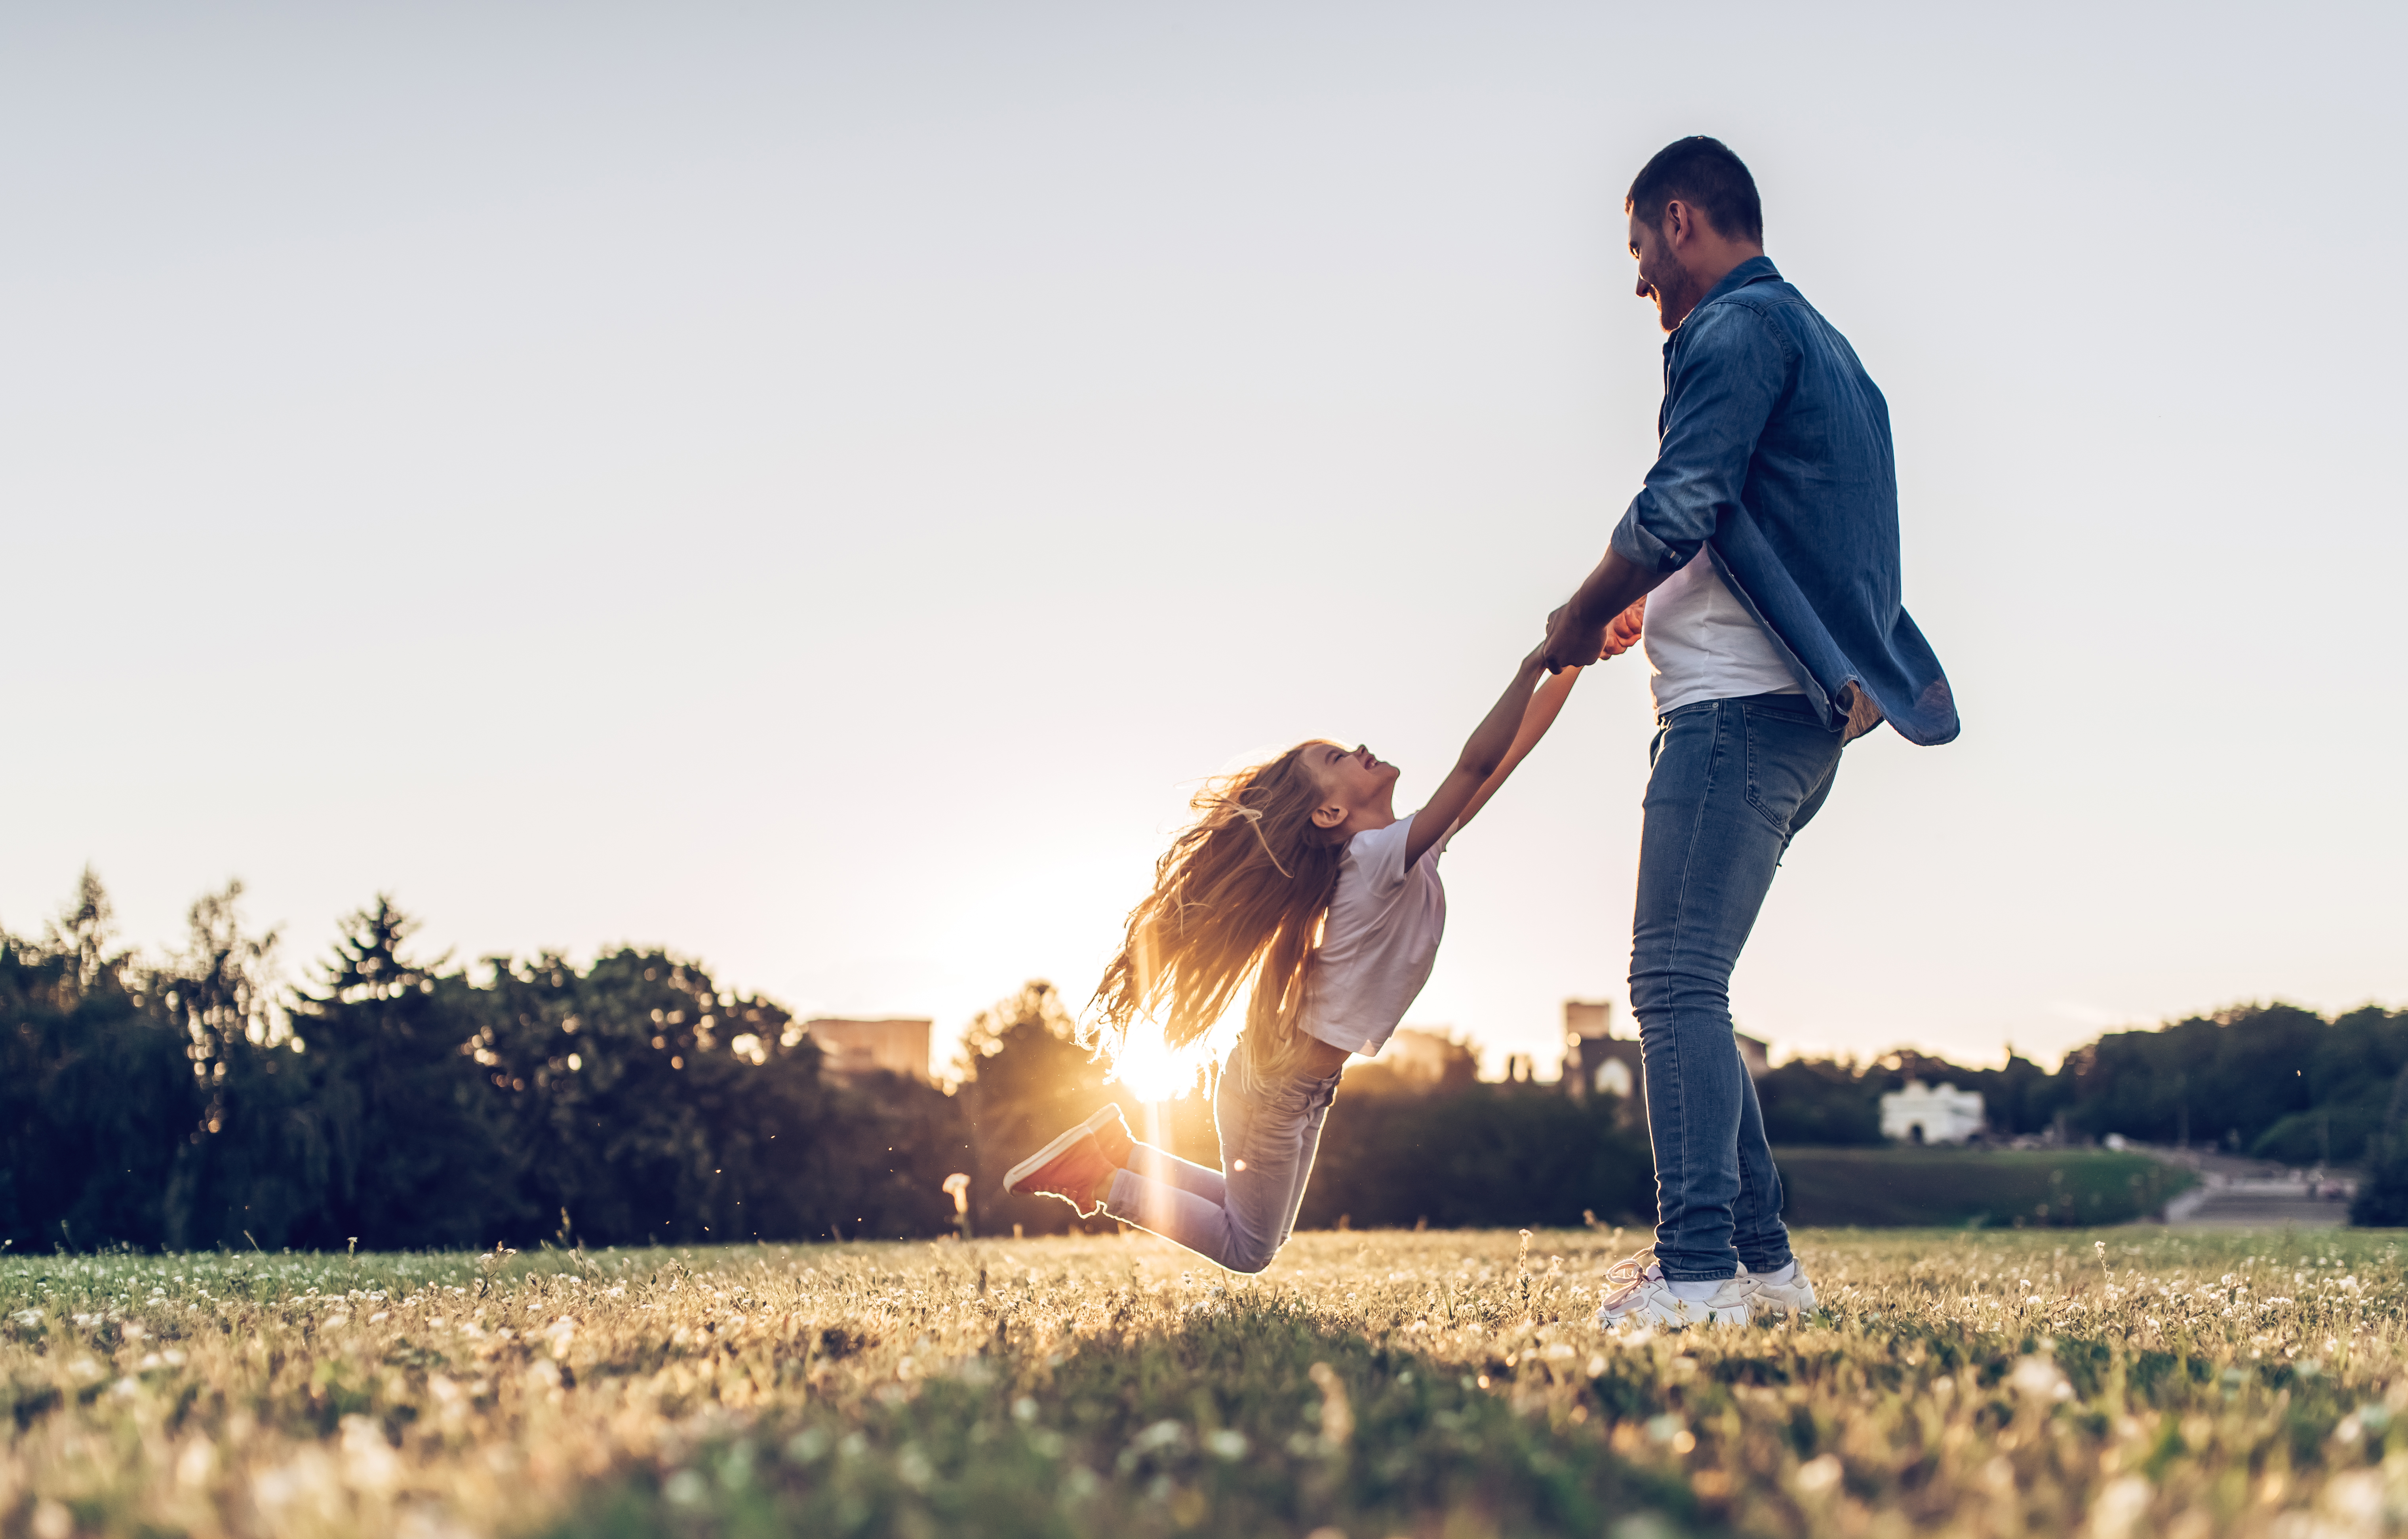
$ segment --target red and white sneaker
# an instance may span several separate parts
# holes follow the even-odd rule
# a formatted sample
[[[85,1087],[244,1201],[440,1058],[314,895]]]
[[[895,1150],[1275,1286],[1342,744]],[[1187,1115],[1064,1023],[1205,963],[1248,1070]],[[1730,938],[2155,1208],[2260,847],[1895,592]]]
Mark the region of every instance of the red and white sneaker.
[[[1118,1105],[1108,1105],[1011,1168],[1005,1177],[1005,1191],[1024,1195],[1051,1195],[1067,1201],[1083,1218],[1099,1210],[1113,1174],[1125,1166],[1135,1143]]]

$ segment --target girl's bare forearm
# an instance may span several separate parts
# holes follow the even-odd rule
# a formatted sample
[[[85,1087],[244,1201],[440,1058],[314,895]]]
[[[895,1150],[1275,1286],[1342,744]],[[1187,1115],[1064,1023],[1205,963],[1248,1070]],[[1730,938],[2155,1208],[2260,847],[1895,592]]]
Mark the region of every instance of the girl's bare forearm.
[[[1535,652],[1524,658],[1512,681],[1468,741],[1453,770],[1445,778],[1429,802],[1417,813],[1407,844],[1407,865],[1418,861],[1450,827],[1459,826],[1462,813],[1510,751],[1523,719],[1535,680],[1545,668],[1540,653]]]
[[[1458,769],[1474,772],[1484,781],[1504,763],[1524,724],[1533,694],[1532,685],[1546,668],[1538,652],[1524,658],[1513,679],[1467,742],[1458,761]]]
[[[1579,675],[1580,669],[1568,669],[1540,680],[1537,689],[1527,698],[1514,740],[1500,764],[1490,773],[1456,820],[1458,827],[1469,823],[1500,787],[1553,726]]]

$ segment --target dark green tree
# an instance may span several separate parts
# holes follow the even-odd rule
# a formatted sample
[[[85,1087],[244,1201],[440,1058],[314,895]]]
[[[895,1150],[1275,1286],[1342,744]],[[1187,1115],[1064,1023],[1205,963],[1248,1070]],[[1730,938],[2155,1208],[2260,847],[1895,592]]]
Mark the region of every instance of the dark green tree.
[[[1133,1128],[1141,1129],[1142,1109],[1127,1088],[1106,1084],[1109,1066],[1094,1048],[1080,1042],[1075,1020],[1050,982],[1035,979],[974,1019],[968,1029],[956,1069],[967,1126],[969,1161],[960,1168],[971,1177],[971,1218],[978,1233],[1009,1233],[1015,1223],[1030,1234],[1062,1232],[1074,1228],[1111,1229],[1109,1220],[1078,1221],[1068,1204],[1051,1199],[1006,1195],[1001,1189],[1004,1174],[1018,1161],[1110,1100],[1118,1100]]]
[[[176,1145],[165,1198],[165,1244],[172,1248],[286,1244],[320,1215],[331,1186],[333,1142],[315,1061],[298,1051],[280,1006],[273,967],[278,936],[247,934],[239,912],[240,883],[195,900],[189,913],[186,949],[149,975],[151,1006],[183,1046],[203,1104]]]
[[[1298,1222],[1304,1228],[1332,1228],[1343,1218],[1359,1227],[1580,1226],[1586,1212],[1623,1221],[1653,1215],[1655,1204],[1654,1166],[1641,1120],[1625,1115],[1619,1098],[1599,1095],[1576,1100],[1550,1084],[1481,1082],[1419,1096],[1348,1096],[1342,1080],[1326,1122]]]
[[[894,1237],[942,1228],[945,1144],[960,1143],[946,1097],[923,1082],[881,1074],[849,1088],[824,1081],[821,1052],[781,1006],[721,990],[702,967],[658,951],[620,950],[580,973],[555,955],[523,964],[497,958],[473,1051],[490,1060],[494,1094],[507,1108],[512,1144],[523,1154],[527,1207],[592,1243],[722,1242],[761,1238]]]
[[[36,942],[0,937],[0,1232],[15,1249],[88,1249],[109,1242],[155,1246],[168,1238],[165,1188],[176,1149],[197,1118],[206,1097],[179,1039],[164,1026],[145,997],[130,954],[116,948],[108,899],[95,873],[86,870],[75,899]]]
[[[2380,1127],[2367,1143],[2365,1169],[2350,1206],[2350,1223],[2362,1227],[2408,1227],[2408,1069],[2403,1069],[2390,1088]]]
[[[523,1161],[507,1135],[506,1076],[480,1034],[480,1013],[466,978],[405,954],[415,923],[380,895],[372,905],[344,921],[333,957],[323,966],[319,993],[297,992],[292,1006],[292,1028],[315,1064],[317,1100],[330,1146],[328,1191],[315,1220],[295,1227],[293,1243],[339,1249],[354,1235],[364,1246],[480,1248],[510,1232],[524,1233],[529,1215],[520,1190]]]
[[[2394,1081],[2408,1065],[2408,1012],[2394,1014],[2369,1005],[2340,1016],[2324,1035],[2304,1068],[2310,1105],[2286,1115],[2252,1140],[2250,1153],[2297,1166],[2355,1163],[2366,1155],[2369,1141],[2382,1131]]]
[[[1852,1065],[1823,1060],[1791,1059],[1758,1079],[1756,1086],[1769,1141],[1775,1144],[1861,1145],[1881,1143],[1878,1100],[1882,1087]]]
[[[2059,1075],[2071,1081],[2070,1120],[2079,1130],[2096,1136],[2114,1131],[2156,1143],[2225,1143],[2245,1149],[2285,1117],[2309,1109],[2314,1097],[2304,1072],[2330,1029],[2320,1016],[2292,1005],[2236,1006],[2208,1017],[2192,1017],[2157,1030],[2112,1033],[2069,1057]]]

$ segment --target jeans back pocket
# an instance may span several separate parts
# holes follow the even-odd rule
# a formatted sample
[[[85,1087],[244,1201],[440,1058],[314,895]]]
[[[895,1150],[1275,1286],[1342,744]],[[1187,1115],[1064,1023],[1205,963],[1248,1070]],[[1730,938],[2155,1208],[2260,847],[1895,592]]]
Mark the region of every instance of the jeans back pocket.
[[[1816,723],[1799,720],[1786,712],[1742,708],[1745,721],[1745,773],[1747,803],[1787,841],[1798,814],[1832,776],[1842,750],[1842,735]]]

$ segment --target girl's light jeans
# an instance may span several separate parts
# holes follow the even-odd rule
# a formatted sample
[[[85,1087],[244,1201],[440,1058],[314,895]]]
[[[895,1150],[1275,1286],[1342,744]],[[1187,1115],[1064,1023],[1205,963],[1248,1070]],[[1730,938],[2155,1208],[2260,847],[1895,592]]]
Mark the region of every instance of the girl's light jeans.
[[[1251,1053],[1240,1043],[1220,1073],[1213,1110],[1225,1169],[1211,1170],[1140,1142],[1111,1184],[1104,1210],[1111,1216],[1181,1244],[1230,1271],[1254,1274],[1268,1266],[1293,1230],[1340,1073],[1318,1079],[1256,1072]]]

